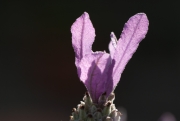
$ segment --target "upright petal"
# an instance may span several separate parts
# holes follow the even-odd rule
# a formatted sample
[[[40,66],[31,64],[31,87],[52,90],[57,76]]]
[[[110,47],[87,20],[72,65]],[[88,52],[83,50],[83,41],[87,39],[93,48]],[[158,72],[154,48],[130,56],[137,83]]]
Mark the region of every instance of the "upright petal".
[[[94,52],[96,53],[89,54],[84,56],[79,64],[78,72],[80,77],[80,79],[85,85],[91,96],[94,102],[98,103],[97,102],[100,95],[105,92],[105,84],[107,80],[107,73],[110,63],[110,55],[104,52]]]
[[[116,49],[117,43],[117,39],[114,33],[112,31],[110,35],[111,40],[109,44],[109,49],[111,57],[112,59],[114,54],[114,53]]]
[[[83,56],[92,52],[91,48],[94,41],[95,35],[95,30],[92,24],[90,18],[89,20],[89,16],[88,13],[84,12],[84,14],[79,17],[73,24],[71,28],[72,38],[72,43],[76,56],[76,66],[77,66],[79,62],[83,57]]]
[[[112,87],[115,88],[120,79],[120,77],[127,63],[130,59],[138,47],[138,46],[141,41],[145,36],[148,30],[148,27],[149,23],[147,17],[144,13],[138,13],[129,19],[127,23],[125,25],[120,38],[117,43],[116,51],[114,54],[113,59],[115,63],[113,70],[112,76],[113,82],[113,86],[108,89],[108,93],[110,93]]]

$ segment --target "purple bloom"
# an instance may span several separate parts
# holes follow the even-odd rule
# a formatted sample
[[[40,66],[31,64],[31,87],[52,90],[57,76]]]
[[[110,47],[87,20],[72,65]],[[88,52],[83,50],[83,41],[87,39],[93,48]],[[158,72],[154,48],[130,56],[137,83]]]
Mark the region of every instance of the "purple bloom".
[[[110,93],[113,92],[119,81],[122,73],[127,63],[130,59],[137,48],[142,39],[144,38],[148,30],[148,27],[149,23],[147,17],[144,13],[139,13],[131,17],[125,25],[119,40],[117,42],[117,40],[113,32],[110,34],[111,40],[109,44],[109,48],[110,54],[101,51],[95,52],[93,52],[91,48],[95,38],[95,30],[89,18],[89,17],[88,13],[84,12],[84,14],[77,19],[73,24],[71,28],[72,38],[72,43],[75,53],[75,62],[80,80],[83,82],[87,89],[94,103],[98,103],[98,100],[100,96],[104,93],[106,93],[108,97]]]

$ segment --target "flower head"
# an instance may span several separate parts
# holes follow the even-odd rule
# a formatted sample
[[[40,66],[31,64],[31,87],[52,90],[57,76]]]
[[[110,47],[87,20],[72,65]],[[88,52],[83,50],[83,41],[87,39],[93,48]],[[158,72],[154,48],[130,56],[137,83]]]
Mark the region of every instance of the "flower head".
[[[103,93],[106,93],[107,97],[108,97],[113,90],[114,90],[118,83],[120,79],[122,73],[127,63],[130,59],[138,47],[138,46],[141,41],[145,36],[148,30],[148,27],[149,23],[147,17],[144,13],[139,13],[133,16],[129,19],[125,25],[119,40],[116,39],[116,37],[112,31],[110,35],[111,40],[109,44],[109,48],[110,54],[101,51],[95,52],[93,52],[91,48],[95,38],[95,30],[89,18],[89,17],[88,13],[84,12],[84,14],[77,19],[73,24],[71,28],[72,38],[72,43],[75,53],[75,64],[77,68],[78,74],[78,75],[80,79],[86,87],[94,103],[98,103],[98,100]]]

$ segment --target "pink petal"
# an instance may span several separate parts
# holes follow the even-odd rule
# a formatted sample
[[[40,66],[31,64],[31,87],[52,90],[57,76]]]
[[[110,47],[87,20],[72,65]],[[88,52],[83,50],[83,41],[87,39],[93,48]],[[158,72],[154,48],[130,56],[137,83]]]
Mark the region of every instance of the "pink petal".
[[[120,38],[118,42],[117,43],[116,51],[114,54],[113,58],[115,65],[114,65],[112,77],[113,81],[113,86],[107,87],[107,93],[111,93],[111,92],[116,86],[120,79],[122,73],[127,63],[130,59],[138,47],[138,46],[142,39],[144,39],[145,36],[148,30],[148,27],[149,23],[147,17],[144,13],[139,13],[131,17],[125,25]],[[112,81],[108,82],[111,83],[111,82]]]
[[[94,41],[95,35],[95,30],[92,24],[90,18],[89,20],[89,16],[88,13],[84,12],[84,14],[79,17],[73,24],[71,28],[72,38],[72,43],[76,56],[76,66],[77,66],[79,62],[83,57],[83,56],[92,52],[91,48]]]
[[[79,64],[78,72],[79,74],[80,79],[85,85],[91,96],[93,100],[93,102],[97,103],[98,99],[101,94],[105,92],[105,84],[107,80],[107,72],[109,67],[110,61],[110,55],[104,52],[97,52],[84,56]]]

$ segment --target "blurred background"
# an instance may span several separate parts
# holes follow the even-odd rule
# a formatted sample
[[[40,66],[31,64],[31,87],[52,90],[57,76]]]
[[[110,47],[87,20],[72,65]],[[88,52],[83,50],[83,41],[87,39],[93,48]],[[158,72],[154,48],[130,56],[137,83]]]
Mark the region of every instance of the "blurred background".
[[[122,75],[121,80],[115,90],[116,98],[115,103],[118,108],[126,110],[127,114],[127,121],[157,121],[164,112],[169,112],[175,116],[177,120],[180,120],[180,42],[180,15],[178,11],[180,10],[179,3],[171,1],[167,2],[163,1],[135,2],[121,1],[115,0],[110,2],[100,1],[93,2],[83,1],[61,1],[61,0],[47,1],[13,1],[7,0],[0,4],[1,25],[0,28],[1,32],[0,39],[0,121],[68,121],[72,109],[81,101],[86,90],[83,84],[79,81],[74,63],[75,57],[71,42],[71,37],[70,28],[72,24],[84,11],[88,12],[96,31],[96,37],[93,46],[93,51],[102,50],[108,51],[108,44],[110,40],[110,32],[114,31],[118,39],[126,21],[132,16],[137,13],[142,12],[146,13],[150,22],[149,25],[149,30],[145,39],[140,44],[138,49],[126,67]]]

